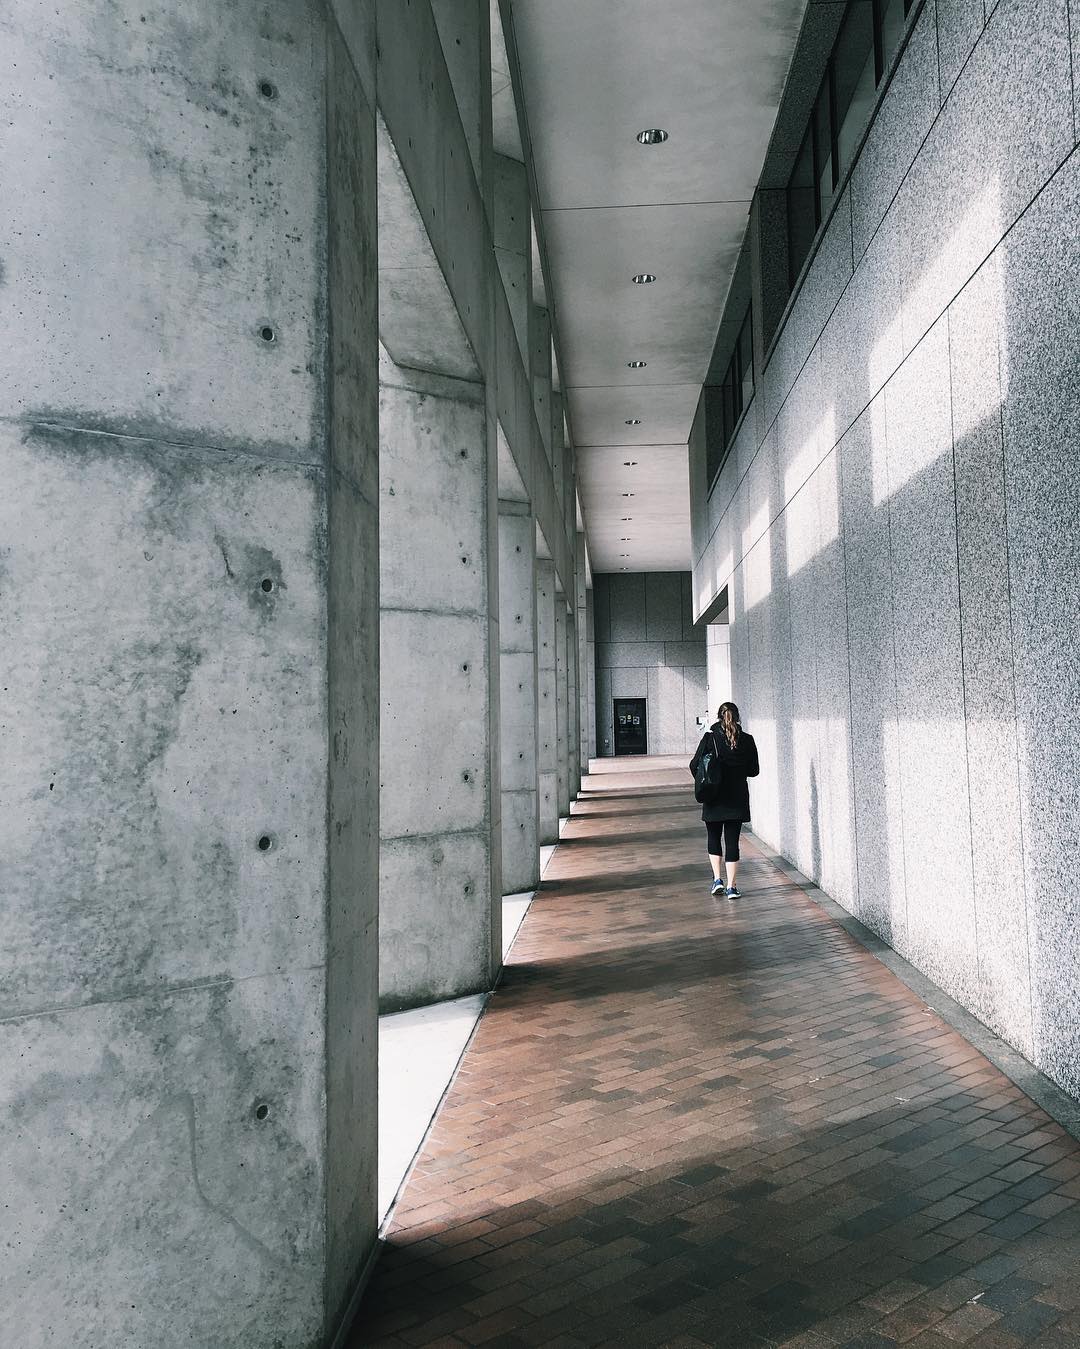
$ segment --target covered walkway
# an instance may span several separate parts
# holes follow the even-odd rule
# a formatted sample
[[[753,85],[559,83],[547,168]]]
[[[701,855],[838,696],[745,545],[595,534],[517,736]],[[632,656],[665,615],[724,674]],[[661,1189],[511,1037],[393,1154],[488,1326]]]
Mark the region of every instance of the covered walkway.
[[[352,1345],[728,1345],[981,1347],[1080,1345],[1080,1144],[827,913],[785,867],[750,841],[744,850],[741,902],[711,900],[701,828],[684,767],[643,759],[629,772],[613,760],[597,764],[388,1228],[387,1243],[353,1331]]]

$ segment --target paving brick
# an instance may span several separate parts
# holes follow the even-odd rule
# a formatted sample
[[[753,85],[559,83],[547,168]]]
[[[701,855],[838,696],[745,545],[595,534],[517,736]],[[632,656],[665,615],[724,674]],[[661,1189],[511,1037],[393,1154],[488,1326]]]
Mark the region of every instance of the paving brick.
[[[1080,1146],[821,909],[779,865],[747,838],[738,903],[710,899],[697,809],[683,780],[618,773],[590,778],[398,1206],[349,1347],[456,1345],[759,1346],[816,1349],[1080,1347]]]

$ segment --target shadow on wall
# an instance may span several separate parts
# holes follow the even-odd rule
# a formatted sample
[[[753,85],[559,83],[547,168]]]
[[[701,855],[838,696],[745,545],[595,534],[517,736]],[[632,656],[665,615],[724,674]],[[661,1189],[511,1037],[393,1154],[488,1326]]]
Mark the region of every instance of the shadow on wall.
[[[974,274],[976,245],[1003,232],[996,180],[987,187],[942,247],[881,314],[863,381],[878,393],[819,441],[816,465],[786,442],[791,430],[806,423],[806,399],[841,398],[845,374],[815,348],[749,470],[748,481],[782,483],[786,507],[770,525],[768,500],[743,533],[743,555],[733,577],[732,675],[735,696],[761,749],[762,775],[753,786],[754,829],[859,918],[1068,1090],[1080,1094],[1080,975],[1071,895],[1080,859],[1074,816],[1079,764],[1075,714],[1080,695],[1075,609],[1080,567],[1075,531],[1080,495],[1075,469],[1078,375],[1072,334],[1080,323],[1080,263],[1064,239],[1077,208],[1077,156],[1074,152]],[[967,279],[957,294],[945,287],[958,272]],[[830,322],[845,322],[843,300]]]

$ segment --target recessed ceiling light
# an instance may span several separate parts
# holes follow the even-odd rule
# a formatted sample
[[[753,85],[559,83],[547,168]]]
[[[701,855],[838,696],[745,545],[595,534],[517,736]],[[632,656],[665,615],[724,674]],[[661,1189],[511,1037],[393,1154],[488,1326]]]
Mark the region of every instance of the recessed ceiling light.
[[[656,281],[657,278],[655,274],[645,272],[634,275],[632,279],[635,284],[650,284]]]
[[[669,134],[666,130],[658,128],[651,128],[640,131],[636,136],[636,140],[643,145],[653,145],[666,142],[669,138]]]
[[[623,558],[629,558],[631,554],[627,553],[621,553],[619,556]]]
[[[647,366],[647,362],[643,360],[632,360],[627,363],[629,368],[643,368]]]
[[[633,517],[622,517],[621,520],[623,522],[632,522]]]
[[[629,426],[635,426],[641,424],[641,419],[635,418],[625,419],[625,424]]]
[[[624,466],[637,466],[637,461],[623,461]]]
[[[628,536],[622,536],[619,541],[628,542],[632,539]]]
[[[624,498],[630,498],[636,494],[632,492],[625,492],[621,494]]]

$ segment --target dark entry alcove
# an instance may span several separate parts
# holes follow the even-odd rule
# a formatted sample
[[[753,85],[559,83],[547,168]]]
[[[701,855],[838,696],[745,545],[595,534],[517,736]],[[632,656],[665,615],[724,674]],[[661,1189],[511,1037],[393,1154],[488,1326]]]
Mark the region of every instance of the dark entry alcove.
[[[642,755],[648,753],[646,698],[615,698],[613,712],[615,755]]]

